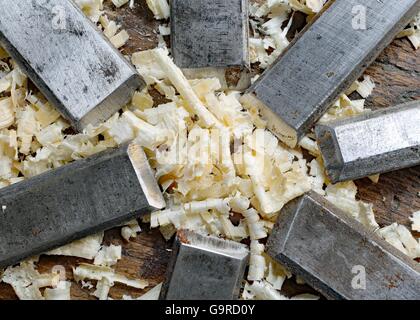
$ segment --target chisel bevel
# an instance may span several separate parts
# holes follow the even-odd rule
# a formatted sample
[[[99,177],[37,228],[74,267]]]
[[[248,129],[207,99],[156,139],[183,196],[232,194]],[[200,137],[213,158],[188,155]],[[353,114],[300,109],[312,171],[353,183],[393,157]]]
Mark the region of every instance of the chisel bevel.
[[[130,100],[135,90],[144,87],[144,82],[134,68],[109,42],[71,0],[0,0],[0,5],[3,9],[0,18],[0,43],[45,96],[75,128],[81,131],[89,124],[95,125],[106,120]]]
[[[211,236],[202,235],[202,234],[186,230],[179,231],[175,240],[172,256],[168,269],[165,282],[162,288],[160,299],[175,300],[235,300],[239,298],[239,293],[245,270],[248,261],[249,251],[245,245]]]
[[[268,128],[284,142],[294,148],[299,141],[315,124],[327,110],[352,83],[356,80],[420,9],[420,0],[389,0],[385,1],[371,0],[336,0],[330,2],[319,16],[313,20],[290,45],[269,69],[253,84],[242,98],[243,102],[257,107],[262,115],[268,122]]]
[[[413,166],[420,165],[420,101],[415,101],[394,107],[367,113],[344,120],[331,122],[317,125],[315,131],[329,179],[334,183],[342,181],[358,179],[380,173],[384,173]]]
[[[175,63],[181,68],[201,68],[212,67],[221,68],[233,66],[249,66],[248,33],[248,0],[171,0],[171,47]]]
[[[16,263],[29,256],[37,255],[75,240],[97,232],[115,227],[135,217],[165,207],[165,202],[143,149],[138,145],[134,143],[112,150],[106,151],[86,159],[80,160],[0,190],[0,205],[3,209],[0,213],[0,268]]]
[[[278,262],[286,266],[291,272],[300,276],[310,285],[330,299],[411,299],[415,300],[420,299],[420,268],[418,264],[389,244],[373,232],[367,230],[364,226],[329,202],[323,197],[312,191],[288,203],[282,210],[267,243],[267,253]]]

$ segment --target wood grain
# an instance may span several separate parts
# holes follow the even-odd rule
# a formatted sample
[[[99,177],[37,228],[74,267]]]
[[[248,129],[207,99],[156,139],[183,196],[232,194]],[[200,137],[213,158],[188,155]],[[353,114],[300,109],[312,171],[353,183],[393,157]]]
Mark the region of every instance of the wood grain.
[[[414,50],[408,40],[400,39],[394,41],[367,71],[376,84],[376,88],[367,102],[367,106],[371,108],[383,107],[420,98],[420,54]],[[409,169],[382,175],[377,185],[366,179],[355,181],[359,188],[359,198],[374,204],[377,219],[381,226],[387,225],[395,221],[409,226],[409,216],[415,211],[420,209],[420,197],[416,196],[420,189],[420,167]],[[144,291],[163,281],[170,254],[171,242],[165,242],[159,231],[155,230],[149,231],[147,225],[143,225],[144,231],[133,241],[126,243],[120,238],[119,229],[108,231],[105,238],[107,243],[119,244],[123,245],[123,259],[119,261],[116,267],[118,271],[128,276],[141,277],[149,280],[151,286]],[[130,33],[130,40],[123,50],[126,55],[134,52],[154,48],[158,42],[156,32],[158,24],[153,18],[152,14],[147,8],[144,0],[135,2],[134,9],[130,9],[126,6],[119,9],[116,14],[107,0],[106,4],[106,11],[111,19],[117,18],[117,22]],[[41,257],[38,267],[41,272],[47,272],[55,265],[62,265],[66,267],[68,278],[72,279],[71,268],[84,261],[83,259],[62,257]],[[306,286],[296,285],[294,279],[286,281],[284,285],[284,290],[287,295],[294,295],[314,291]],[[139,297],[143,291],[121,286],[117,286],[111,289],[110,296],[115,299],[121,298],[124,294]],[[80,288],[75,282],[72,286],[72,298],[77,299],[93,299],[89,290]],[[13,289],[4,283],[0,283],[0,299],[16,299]]]

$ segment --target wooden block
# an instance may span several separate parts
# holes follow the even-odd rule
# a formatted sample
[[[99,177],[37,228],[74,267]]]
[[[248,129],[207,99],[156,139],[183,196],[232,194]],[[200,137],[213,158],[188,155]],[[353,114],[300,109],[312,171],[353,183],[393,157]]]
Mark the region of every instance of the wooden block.
[[[235,300],[239,298],[239,293],[245,270],[248,260],[249,252],[246,246],[235,242],[224,240],[210,236],[206,236],[190,231],[183,230],[178,232],[175,242],[171,260],[169,265],[165,282],[162,289],[160,298],[170,300]]]
[[[86,159],[78,161],[0,190],[0,205],[3,210],[0,213],[0,268],[16,263],[28,257],[39,254],[72,241],[103,230],[109,229],[155,209],[162,209],[165,205],[164,199],[158,186],[153,172],[141,147],[135,144],[130,144],[114,150],[107,151]]]
[[[8,52],[38,88],[61,113],[64,117],[68,119],[76,129],[83,130],[89,123],[94,125],[106,120],[128,102],[136,89],[144,87],[144,83],[138,73],[130,64],[105,38],[73,2],[68,0],[30,1],[0,0],[0,7],[5,8],[0,16],[0,43]]]
[[[267,244],[267,253],[274,259],[288,268],[295,274],[300,276],[310,285],[330,299],[412,299],[416,300],[420,299],[420,269],[419,265],[375,234],[369,231],[362,225],[316,193],[311,192],[287,204],[280,213],[279,217]]]
[[[318,125],[315,130],[329,178],[334,183],[347,180],[354,180],[372,175],[420,165],[420,101],[416,101],[391,108],[380,110],[344,120]]]
[[[248,39],[248,0],[171,0],[171,47],[175,63],[182,68],[226,67],[231,66],[249,66]]]
[[[371,0],[362,1],[356,0],[333,0],[322,14],[309,26],[302,33],[278,59],[249,89],[243,99],[249,103],[257,106],[261,114],[268,122],[268,128],[284,142],[293,147],[297,145],[298,141],[309,131],[326,111],[339,97],[363,72],[367,67],[407,24],[410,20],[420,9],[420,0],[389,0],[385,1]]]

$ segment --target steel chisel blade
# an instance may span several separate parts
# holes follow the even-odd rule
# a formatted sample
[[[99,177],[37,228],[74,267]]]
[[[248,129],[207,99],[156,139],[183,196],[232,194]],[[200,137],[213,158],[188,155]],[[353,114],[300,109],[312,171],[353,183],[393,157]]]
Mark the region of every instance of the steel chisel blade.
[[[114,48],[71,0],[50,0],[46,1],[24,0],[0,0],[0,5],[3,9],[0,18],[0,43],[45,96],[75,128],[81,131],[89,124],[94,125],[106,120],[130,100],[135,90],[144,87],[144,82],[137,72],[121,54]]]
[[[114,150],[104,152],[86,159],[78,161],[0,190],[0,205],[3,209],[0,213],[0,268],[16,263],[25,258],[42,253],[88,235],[117,226],[132,218],[164,207],[165,203],[147,159],[141,147],[135,144],[130,144]]]
[[[175,63],[182,68],[226,67],[231,66],[249,66],[248,39],[248,0],[171,0],[171,42],[172,51]]]
[[[419,265],[373,232],[369,231],[361,224],[316,193],[311,192],[292,201],[283,208],[267,244],[267,253],[274,259],[284,265],[294,273],[300,276],[310,285],[330,299],[411,299],[416,300],[420,299],[420,269]]]
[[[420,9],[420,0],[388,0],[384,1],[372,0],[336,0],[331,2],[320,16],[313,21],[278,59],[249,89],[242,99],[243,103],[258,107],[261,114],[267,121],[268,128],[284,142],[292,147],[296,146],[299,141],[315,124],[326,111],[339,97],[363,72],[367,67],[406,25],[410,20]]]
[[[318,125],[315,131],[328,175],[333,183],[348,180],[352,180],[409,167],[420,165],[420,101],[409,103],[369,113],[343,120]]]
[[[163,285],[160,298],[170,300],[236,300],[239,296],[240,287],[248,260],[249,252],[246,246],[238,243],[221,239],[211,236],[206,236],[195,232],[184,230],[178,232],[175,242],[171,260],[169,264],[166,281]]]

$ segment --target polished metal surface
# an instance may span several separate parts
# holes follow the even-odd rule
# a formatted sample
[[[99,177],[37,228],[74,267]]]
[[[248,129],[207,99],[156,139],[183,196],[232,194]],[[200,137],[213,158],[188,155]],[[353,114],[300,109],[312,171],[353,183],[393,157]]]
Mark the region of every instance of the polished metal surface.
[[[328,175],[332,182],[352,180],[413,166],[420,165],[420,101],[415,101],[409,103],[369,113],[343,120],[318,125],[315,130]]]

